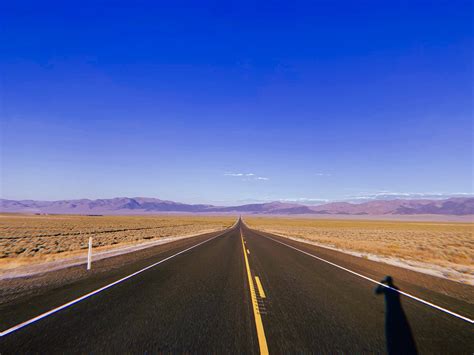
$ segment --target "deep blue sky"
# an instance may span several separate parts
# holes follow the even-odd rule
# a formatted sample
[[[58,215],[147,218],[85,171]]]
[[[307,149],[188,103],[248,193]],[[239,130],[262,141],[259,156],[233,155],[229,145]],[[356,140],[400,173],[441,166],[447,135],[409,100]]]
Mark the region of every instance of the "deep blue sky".
[[[1,20],[3,30],[0,53],[2,81],[1,196],[7,198],[57,199],[86,197],[147,196],[190,202],[233,203],[240,200],[311,199],[340,199],[380,193],[472,193],[473,170],[472,81],[473,41],[472,1],[326,1],[302,2],[287,1],[268,3],[242,2],[114,2],[14,1],[2,5]]]

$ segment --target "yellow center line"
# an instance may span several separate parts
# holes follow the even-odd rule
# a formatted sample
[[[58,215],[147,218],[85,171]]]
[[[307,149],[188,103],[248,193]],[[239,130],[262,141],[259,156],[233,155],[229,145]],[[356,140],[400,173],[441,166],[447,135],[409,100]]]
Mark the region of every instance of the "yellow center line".
[[[257,286],[258,291],[261,298],[266,298],[266,296],[260,280],[258,276],[255,276],[255,278]]]
[[[259,344],[260,354],[269,354],[267,343],[266,339],[262,320],[258,306],[256,293],[255,290],[252,278],[248,259],[244,242],[243,237],[242,230],[241,235],[242,244],[244,257],[250,291],[253,311],[255,320],[256,328],[258,339]]]

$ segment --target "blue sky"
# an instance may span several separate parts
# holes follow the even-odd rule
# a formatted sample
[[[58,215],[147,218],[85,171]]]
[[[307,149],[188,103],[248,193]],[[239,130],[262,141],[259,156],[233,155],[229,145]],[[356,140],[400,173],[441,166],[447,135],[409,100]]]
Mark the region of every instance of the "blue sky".
[[[334,200],[380,195],[473,193],[472,59],[472,1],[330,1],[303,2],[130,2],[92,1],[73,5],[67,2],[11,2],[2,6],[3,37],[0,54],[2,79],[1,194],[4,198],[29,199],[103,198],[121,196],[148,196],[188,202],[230,203],[261,200]]]

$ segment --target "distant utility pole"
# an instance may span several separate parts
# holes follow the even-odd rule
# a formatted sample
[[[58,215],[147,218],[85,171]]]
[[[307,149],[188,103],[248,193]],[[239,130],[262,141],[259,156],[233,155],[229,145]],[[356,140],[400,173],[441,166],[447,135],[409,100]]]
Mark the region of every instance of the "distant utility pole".
[[[87,266],[87,270],[89,270],[91,269],[92,255],[92,237],[89,237],[88,248],[88,253]]]

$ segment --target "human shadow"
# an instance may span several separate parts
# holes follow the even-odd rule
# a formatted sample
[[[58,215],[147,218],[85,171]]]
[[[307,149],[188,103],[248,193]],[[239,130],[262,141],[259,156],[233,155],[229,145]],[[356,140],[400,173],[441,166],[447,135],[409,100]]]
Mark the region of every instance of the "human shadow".
[[[380,282],[385,285],[379,285],[375,290],[375,294],[384,294],[385,300],[385,334],[387,351],[389,355],[402,354],[417,354],[416,346],[411,329],[400,301],[400,294],[397,287],[393,284],[393,280],[391,276],[387,276]]]

